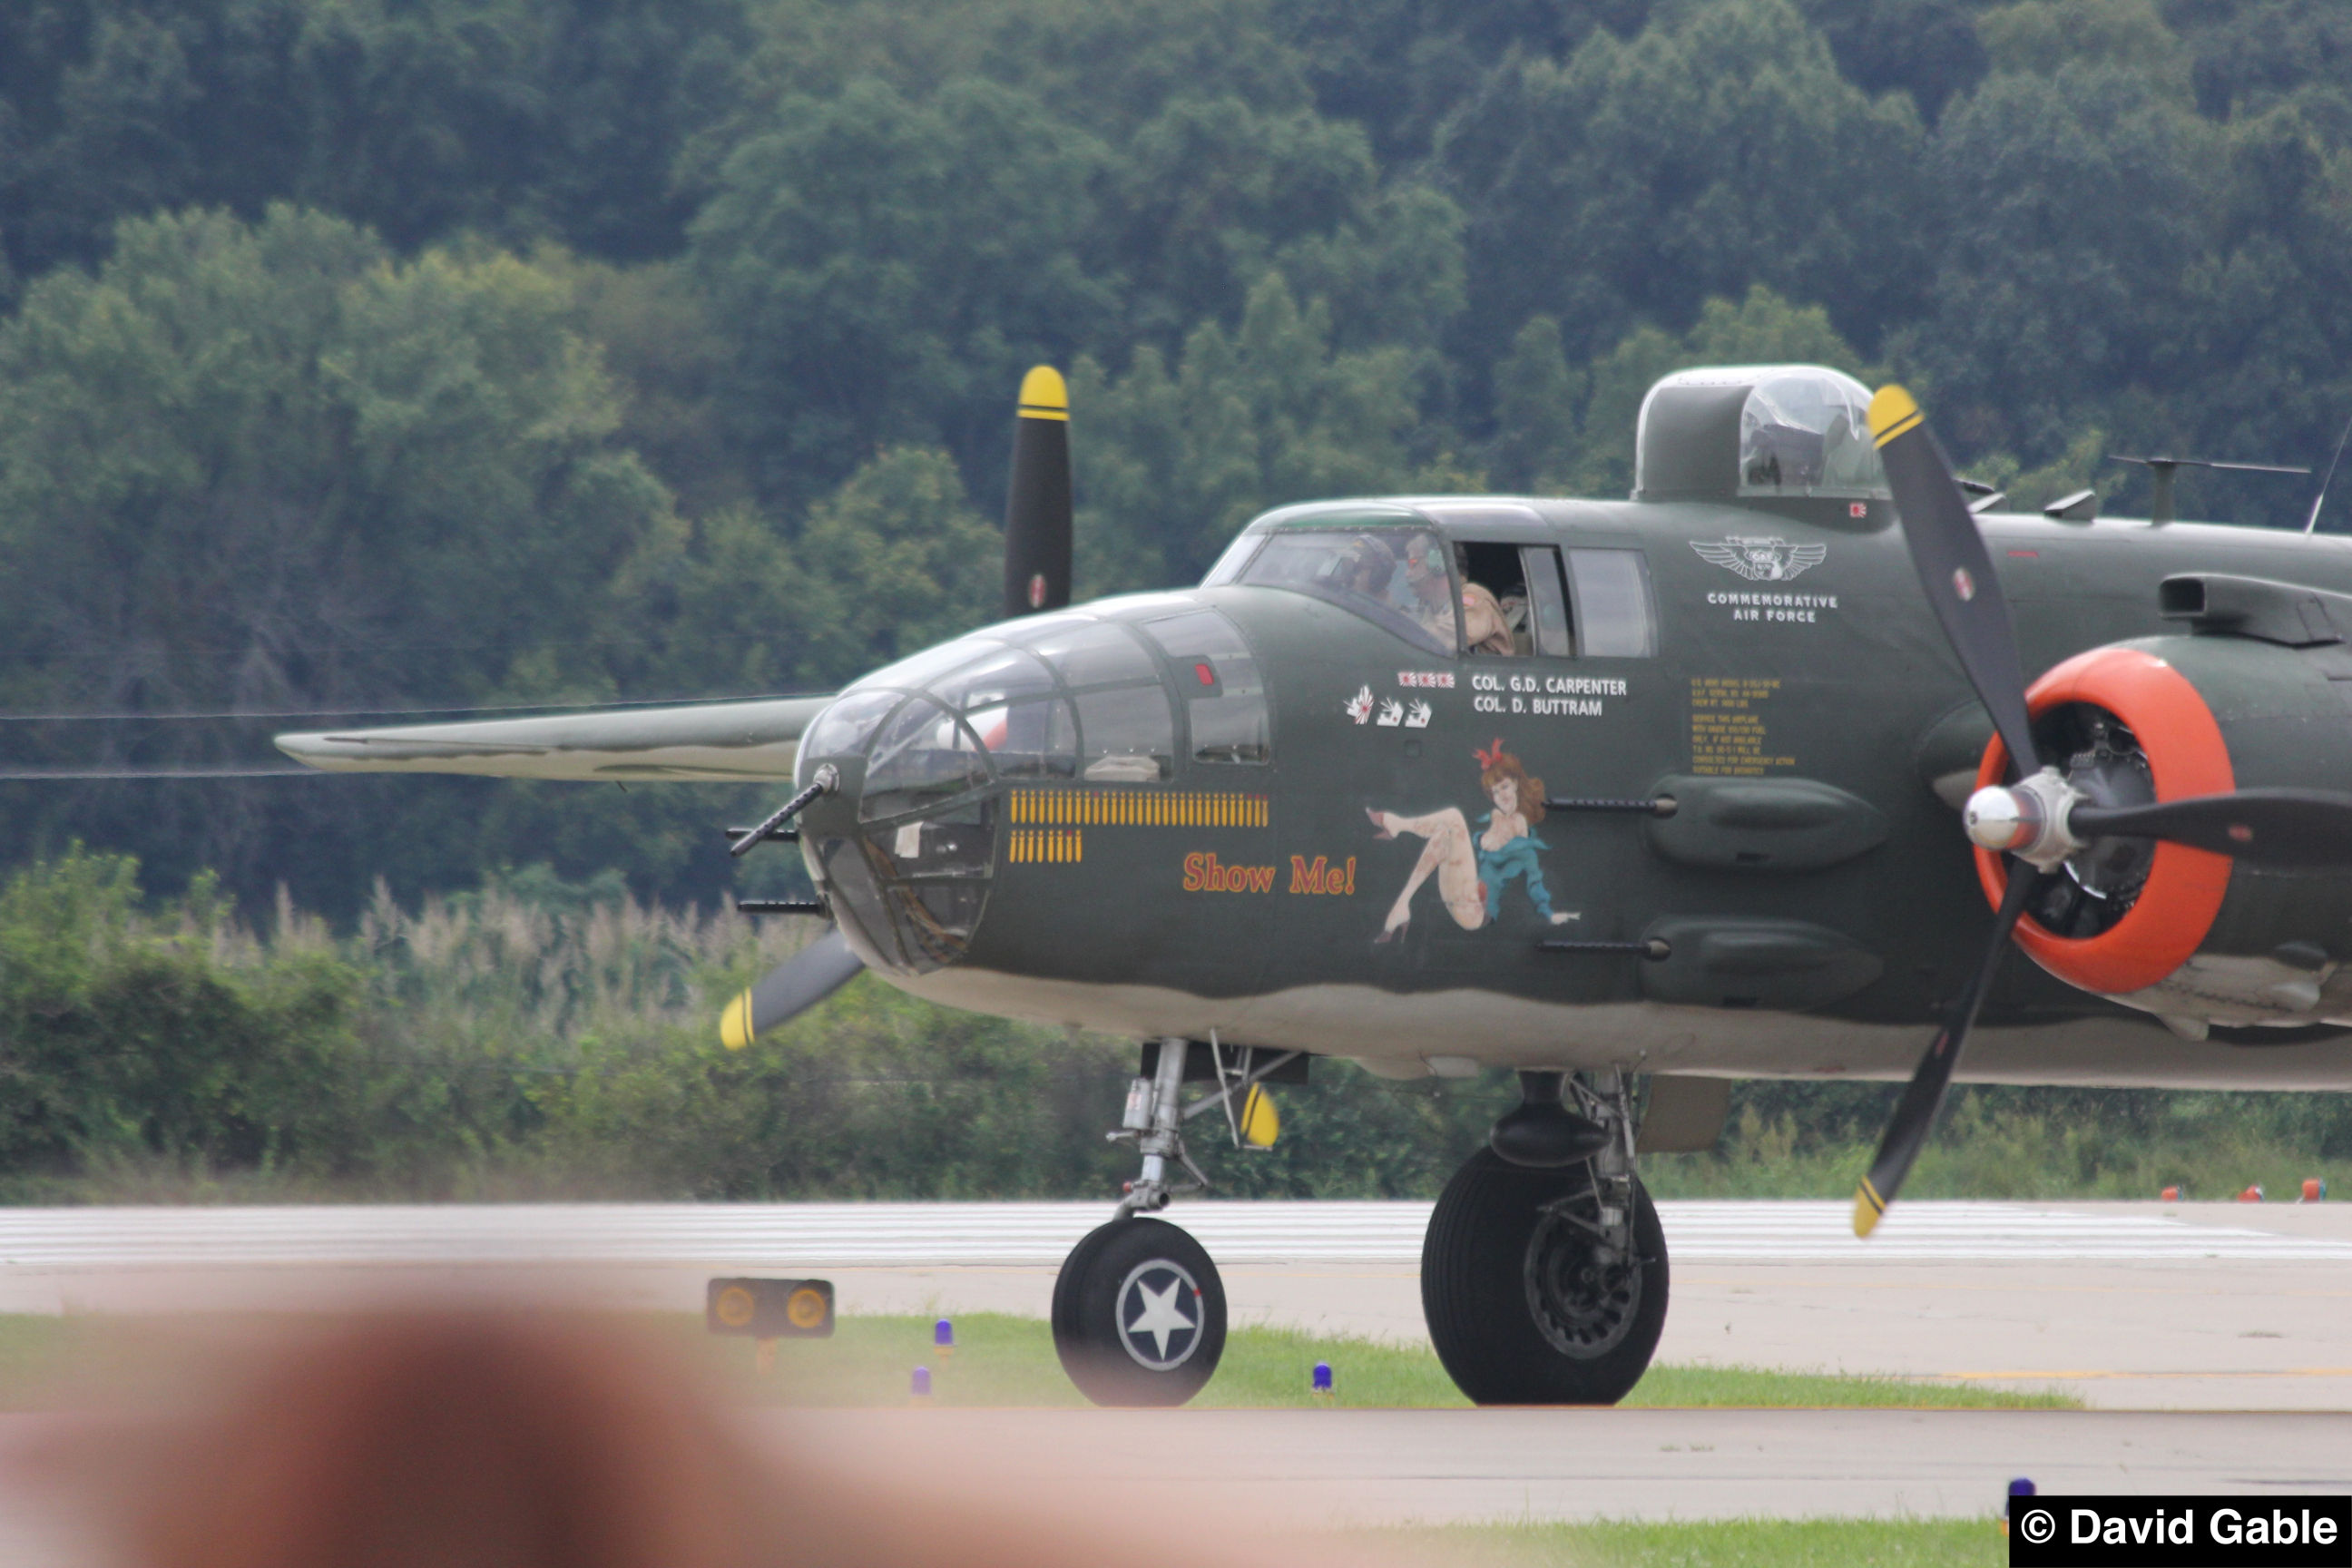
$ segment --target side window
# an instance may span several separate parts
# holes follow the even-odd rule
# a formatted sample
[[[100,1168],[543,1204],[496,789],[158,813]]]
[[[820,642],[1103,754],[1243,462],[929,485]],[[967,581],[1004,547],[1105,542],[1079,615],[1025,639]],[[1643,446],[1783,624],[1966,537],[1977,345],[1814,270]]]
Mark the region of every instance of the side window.
[[[1097,783],[1159,783],[1173,776],[1174,726],[1165,690],[1156,679],[1150,685],[1082,693],[1075,697],[1082,751],[1082,779]]]
[[[1521,563],[1528,592],[1527,616],[1536,652],[1549,657],[1570,657],[1575,652],[1558,550],[1549,546],[1530,546],[1520,549]]]
[[[1465,642],[1470,654],[1522,658],[1533,654],[1567,658],[1574,651],[1567,601],[1558,551],[1552,547],[1470,542],[1456,545],[1457,563],[1465,585],[1462,601]]]
[[[1186,701],[1193,759],[1203,763],[1265,763],[1270,756],[1269,718],[1264,685],[1253,655],[1237,630],[1223,615],[1212,610],[1201,610],[1146,624],[1144,629],[1166,652]]]
[[[1461,583],[1462,635],[1465,651],[1473,656],[1516,657],[1533,651],[1528,626],[1528,594],[1518,546],[1471,542],[1455,544],[1455,560]]]
[[[1567,552],[1575,626],[1581,654],[1586,657],[1653,658],[1657,650],[1656,617],[1645,556],[1639,550],[1570,549]]]

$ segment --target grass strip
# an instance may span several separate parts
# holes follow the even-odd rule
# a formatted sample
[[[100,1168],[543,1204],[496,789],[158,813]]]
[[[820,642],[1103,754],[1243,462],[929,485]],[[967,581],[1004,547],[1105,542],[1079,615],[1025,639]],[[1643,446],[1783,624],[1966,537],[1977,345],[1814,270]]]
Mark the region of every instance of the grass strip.
[[[729,1384],[757,1402],[812,1406],[876,1405],[908,1402],[914,1367],[929,1368],[934,1405],[1071,1406],[1084,1404],[1059,1367],[1045,1321],[995,1313],[954,1317],[955,1353],[941,1357],[933,1343],[934,1319],[908,1316],[843,1317],[833,1339],[779,1342],[774,1372],[764,1378],[754,1371],[754,1350],[747,1341],[710,1340],[703,1349]],[[1233,1330],[1218,1371],[1195,1405],[1227,1408],[1468,1408],[1430,1348],[1263,1326]],[[1785,1373],[1761,1369],[1655,1365],[1624,1403],[1631,1406],[1676,1407],[2077,1408],[2081,1402],[2068,1395],[1886,1378]],[[1318,1361],[1333,1367],[1334,1393],[1325,1399],[1311,1393],[1311,1370]]]
[[[708,1336],[698,1315],[664,1314],[657,1320],[735,1395],[754,1404],[819,1407],[872,1407],[910,1403],[913,1369],[930,1370],[933,1405],[981,1407],[1078,1406],[1085,1403],[1059,1367],[1046,1322],[993,1312],[955,1316],[953,1352],[942,1356],[933,1342],[935,1319],[910,1315],[842,1317],[832,1339],[779,1341],[772,1373],[760,1374],[751,1341]],[[1224,1408],[1468,1408],[1430,1348],[1263,1326],[1234,1329],[1218,1372],[1195,1404]],[[2073,1395],[2008,1391],[1977,1384],[1727,1367],[1657,1365],[1622,1403],[1632,1407],[2079,1408]],[[113,1363],[126,1342],[143,1339],[136,1316],[0,1314],[0,1409],[47,1402],[54,1375],[73,1366]],[[1311,1390],[1311,1370],[1320,1361],[1334,1369],[1334,1394],[1319,1398]]]
[[[1995,1520],[1744,1520],[1651,1523],[1624,1521],[1419,1528],[1354,1532],[1366,1542],[1395,1550],[1398,1555],[1466,1568],[1989,1568],[2008,1562],[2007,1542]]]

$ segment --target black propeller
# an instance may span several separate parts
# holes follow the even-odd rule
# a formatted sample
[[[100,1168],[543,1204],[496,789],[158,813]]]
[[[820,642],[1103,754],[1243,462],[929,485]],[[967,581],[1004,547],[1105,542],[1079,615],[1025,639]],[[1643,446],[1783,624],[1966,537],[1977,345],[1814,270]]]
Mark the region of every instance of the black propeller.
[[[1041,365],[1028,371],[1021,385],[1005,522],[1004,617],[1010,619],[1066,605],[1070,601],[1073,546],[1073,510],[1066,390],[1063,376],[1052,367]]]
[[[2136,837],[2159,838],[2257,864],[2288,868],[2352,866],[2352,795],[2336,792],[2276,788],[2260,788],[2130,806],[2078,805],[2068,815],[2069,828],[2078,837]]]
[[[1868,417],[1923,589],[2023,781],[2017,788],[1988,787],[1971,799],[1967,812],[1969,836],[1984,848],[2011,853],[2008,884],[1986,952],[1900,1099],[1856,1196],[1853,1223],[1858,1237],[1873,1231],[1930,1135],[1968,1036],[2039,874],[2098,837],[2148,837],[2259,864],[2295,867],[2352,866],[2352,795],[2290,789],[2256,789],[2129,806],[2099,806],[2084,800],[2042,765],[2030,726],[2025,683],[2009,613],[1982,535],[1916,403],[1904,388],[1890,384],[1874,395]]]
[[[863,972],[864,965],[836,927],[772,970],[728,1005],[721,1018],[721,1042],[730,1049],[742,1049],[757,1038],[825,999]]]
[[[1965,1042],[2037,878],[2027,866],[2013,865],[1991,939],[1972,978],[1950,1006],[1945,1022],[1899,1100],[1869,1171],[1857,1190],[1853,1224],[1858,1237],[1870,1235],[1930,1136]]]
[[[1073,514],[1067,394],[1064,377],[1052,366],[1039,365],[1028,371],[1021,384],[1005,523],[1004,616],[1013,618],[1066,605],[1070,600],[1073,547]],[[730,1005],[721,1017],[721,1042],[739,1050],[825,999],[862,972],[862,963],[836,928],[770,973]],[[793,837],[782,825],[830,788],[830,768],[767,820],[734,837],[730,852],[739,857],[763,842]]]
[[[1868,414],[1909,550],[1930,604],[2020,773],[2032,773],[2039,764],[2025,699],[2026,684],[2009,612],[1987,548],[1937,441],[1906,388],[1890,384],[1874,397]]]

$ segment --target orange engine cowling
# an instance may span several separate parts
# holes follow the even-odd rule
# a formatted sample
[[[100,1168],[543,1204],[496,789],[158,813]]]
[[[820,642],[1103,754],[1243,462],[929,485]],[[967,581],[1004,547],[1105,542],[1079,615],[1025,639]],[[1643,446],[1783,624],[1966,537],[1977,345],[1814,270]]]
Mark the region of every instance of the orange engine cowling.
[[[2173,663],[2143,647],[2113,645],[2089,650],[2055,666],[2030,687],[2027,704],[2039,731],[2045,718],[2073,707],[2108,715],[2134,738],[2154,800],[2163,801],[2227,792],[2237,786],[2222,725],[2195,685]],[[2233,862],[2229,858],[2168,842],[2156,844],[2126,910],[2103,928],[2083,934],[2060,934],[2027,914],[2016,927],[2015,939],[2043,968],[2081,989],[2111,996],[2140,992],[2165,981],[2198,952],[2213,929],[2231,883]],[[2006,888],[2011,864],[2003,856],[1979,848],[1975,853],[1986,898],[1998,907]],[[1978,785],[1999,784],[2009,778],[2010,755],[1996,735],[1981,761]]]

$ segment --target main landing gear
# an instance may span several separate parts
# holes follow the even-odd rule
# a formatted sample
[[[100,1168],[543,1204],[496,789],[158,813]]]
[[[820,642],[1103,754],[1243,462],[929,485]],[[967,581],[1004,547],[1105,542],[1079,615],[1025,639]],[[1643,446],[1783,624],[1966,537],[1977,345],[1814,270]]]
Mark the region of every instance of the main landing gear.
[[[1436,1204],[1424,1241],[1421,1279],[1425,1316],[1439,1358],[1463,1391],[1479,1404],[1615,1404],[1644,1373],[1664,1326],[1668,1284],[1665,1244],[1655,1209],[1635,1175],[1631,1090],[1622,1074],[1601,1072],[1584,1081],[1545,1071],[1522,1074],[1523,1104],[1496,1122],[1486,1148],[1462,1166]],[[1187,1107],[1180,1103],[1188,1050],[1184,1041],[1161,1041],[1131,1087],[1123,1127],[1111,1137],[1137,1144],[1143,1166],[1112,1220],[1087,1236],[1065,1260],[1053,1294],[1052,1331],[1063,1367],[1083,1394],[1100,1405],[1178,1405],[1191,1399],[1213,1375],[1224,1344],[1228,1315],[1221,1279],[1206,1251],[1186,1232],[1151,1215],[1208,1182],[1184,1152],[1182,1121],[1222,1106],[1230,1119],[1246,1089],[1294,1059],[1210,1049],[1218,1089]]]
[[[1440,1360],[1463,1392],[1478,1404],[1614,1404],[1631,1390],[1646,1370],[1663,1329],[1668,1293],[1667,1249],[1654,1206],[1634,1174],[1631,1094],[1622,1075],[1609,1071],[1587,1084],[1553,1073],[1521,1073],[1525,1104],[1497,1121],[1489,1144],[1460,1168],[1437,1201],[1424,1241],[1421,1279],[1425,1318]],[[1574,1092],[1577,1110],[1563,1105],[1563,1090]]]

